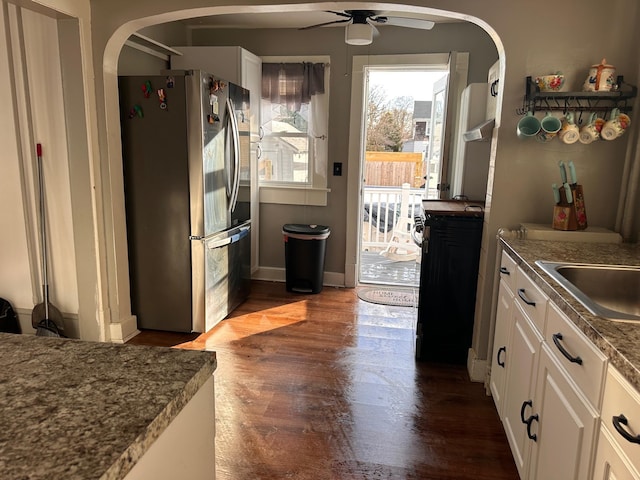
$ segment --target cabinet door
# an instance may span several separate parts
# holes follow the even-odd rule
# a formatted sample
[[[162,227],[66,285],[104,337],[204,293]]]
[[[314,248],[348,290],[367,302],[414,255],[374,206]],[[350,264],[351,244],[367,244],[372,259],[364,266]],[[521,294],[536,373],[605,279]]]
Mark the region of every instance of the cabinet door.
[[[259,130],[261,123],[260,117],[262,62],[261,58],[248,51],[241,49],[241,85],[250,91],[250,121],[251,141],[255,142],[259,141]]]
[[[538,371],[534,410],[537,420],[532,423],[531,434],[536,437],[532,441],[531,465],[528,479],[553,480],[585,479],[590,478],[594,443],[598,425],[599,415],[576,389],[545,343],[542,345]]]
[[[521,478],[525,478],[528,467],[531,444],[527,431],[527,424],[524,420],[528,419],[533,413],[535,406],[533,399],[537,366],[537,357],[539,353],[542,337],[534,328],[525,315],[518,303],[514,302],[511,340],[507,347],[509,354],[509,367],[507,371],[506,386],[504,395],[503,422],[506,435],[517,467]]]
[[[640,475],[630,463],[625,455],[620,449],[611,435],[605,427],[601,425],[595,462],[594,475],[594,480],[640,480]]]
[[[490,383],[490,390],[500,418],[503,418],[504,393],[507,370],[507,365],[509,361],[510,348],[507,348],[511,331],[513,315],[513,294],[505,282],[501,280],[498,295],[498,303],[497,307],[492,361]]]

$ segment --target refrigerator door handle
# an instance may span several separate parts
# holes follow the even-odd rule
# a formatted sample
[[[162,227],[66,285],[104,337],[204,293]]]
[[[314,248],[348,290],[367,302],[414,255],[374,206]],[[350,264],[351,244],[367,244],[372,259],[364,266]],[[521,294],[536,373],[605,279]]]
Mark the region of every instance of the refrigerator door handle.
[[[237,119],[235,115],[235,111],[232,103],[230,99],[227,99],[226,103],[227,113],[227,117],[229,120],[229,125],[232,134],[231,141],[232,145],[228,146],[231,150],[233,161],[233,186],[230,199],[230,211],[234,212],[237,202],[239,187],[240,169],[239,146],[239,129],[237,123]]]
[[[237,242],[248,235],[252,227],[248,226],[238,228],[238,232],[219,240],[213,241],[207,243],[207,249],[214,249],[229,245]]]

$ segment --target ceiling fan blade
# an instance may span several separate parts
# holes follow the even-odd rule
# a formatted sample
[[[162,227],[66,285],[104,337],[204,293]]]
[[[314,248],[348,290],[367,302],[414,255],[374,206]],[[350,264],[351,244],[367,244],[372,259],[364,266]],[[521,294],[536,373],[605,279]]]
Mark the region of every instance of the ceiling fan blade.
[[[390,17],[380,16],[371,19],[377,23],[396,26],[420,29],[428,30],[432,29],[435,24],[434,22],[427,20],[411,18],[399,17]]]
[[[352,18],[352,14],[344,12],[334,11],[324,11],[327,13],[331,13],[344,17]]]
[[[351,18],[346,18],[348,19],[338,20],[332,21],[304,27],[299,28],[298,30],[306,30],[325,26],[333,24],[345,23],[351,21]]]

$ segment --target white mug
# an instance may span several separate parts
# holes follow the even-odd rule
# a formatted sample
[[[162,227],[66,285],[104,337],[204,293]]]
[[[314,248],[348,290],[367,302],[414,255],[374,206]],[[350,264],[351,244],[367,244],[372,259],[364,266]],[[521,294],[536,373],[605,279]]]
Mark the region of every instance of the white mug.
[[[610,120],[604,123],[601,133],[602,138],[606,140],[613,140],[623,135],[630,124],[631,120],[629,116],[621,112],[616,107],[611,111]]]
[[[579,128],[574,122],[574,116],[572,112],[568,112],[562,122],[562,126],[558,136],[561,141],[566,144],[571,144],[575,143],[579,140],[580,134]]]
[[[579,139],[581,143],[585,144],[589,144],[596,140],[600,137],[600,133],[604,124],[604,119],[597,117],[596,113],[592,113],[587,124],[583,126],[580,130],[580,134]]]

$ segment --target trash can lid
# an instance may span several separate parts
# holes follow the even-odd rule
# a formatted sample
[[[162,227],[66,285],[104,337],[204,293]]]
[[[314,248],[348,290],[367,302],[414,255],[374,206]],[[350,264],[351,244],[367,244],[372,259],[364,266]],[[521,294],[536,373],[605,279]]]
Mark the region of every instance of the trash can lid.
[[[311,224],[313,225],[295,224],[285,224],[283,227],[283,233],[290,233],[302,235],[312,235],[327,234],[330,232],[330,228],[327,226],[319,225]]]

